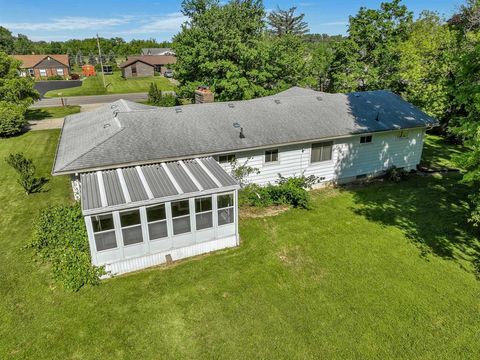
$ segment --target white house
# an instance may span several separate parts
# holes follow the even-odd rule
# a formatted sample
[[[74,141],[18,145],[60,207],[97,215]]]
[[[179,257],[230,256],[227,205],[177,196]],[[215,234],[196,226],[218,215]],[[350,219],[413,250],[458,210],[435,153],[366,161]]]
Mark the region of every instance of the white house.
[[[74,190],[81,200],[89,237],[93,263],[105,265],[114,273],[121,273],[238,244],[237,185],[229,174],[232,160],[257,168],[260,173],[251,175],[248,180],[261,185],[275,182],[279,176],[315,175],[321,184],[332,182],[348,182],[356,179],[380,174],[392,166],[413,170],[420,162],[425,131],[429,127],[435,125],[436,121],[388,90],[346,94],[328,94],[300,88],[293,88],[274,96],[244,101],[212,103],[213,97],[208,89],[200,88],[195,96],[199,104],[167,108],[151,107],[121,100],[91,112],[68,116],[65,120],[57,150],[53,174],[70,174],[73,179]]]

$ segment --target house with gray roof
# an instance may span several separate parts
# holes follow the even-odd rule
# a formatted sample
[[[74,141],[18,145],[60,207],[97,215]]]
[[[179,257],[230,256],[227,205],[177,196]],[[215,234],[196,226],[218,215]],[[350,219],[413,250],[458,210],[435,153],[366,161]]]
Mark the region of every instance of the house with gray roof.
[[[72,176],[75,191],[82,204],[94,263],[104,265],[114,273],[121,273],[238,244],[237,184],[230,175],[233,162],[258,169],[246,181],[262,185],[275,182],[279,176],[315,175],[319,184],[347,182],[384,173],[391,165],[408,170],[415,169],[420,161],[426,128],[436,125],[435,120],[393,93],[386,91],[375,91],[345,94],[331,94],[295,87],[276,95],[250,100],[226,102],[213,102],[213,95],[208,88],[199,88],[196,93],[196,104],[167,108],[159,108],[120,100],[91,112],[72,115],[65,118],[53,168],[53,175],[67,174]]]
[[[170,48],[142,48],[141,50],[141,54],[139,55],[162,55],[175,56],[175,52]]]

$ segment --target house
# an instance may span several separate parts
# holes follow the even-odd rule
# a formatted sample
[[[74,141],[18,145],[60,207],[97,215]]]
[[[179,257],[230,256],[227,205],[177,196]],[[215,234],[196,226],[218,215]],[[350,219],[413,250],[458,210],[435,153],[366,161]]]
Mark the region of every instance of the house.
[[[142,48],[141,51],[141,55],[162,55],[175,56],[175,52],[170,48]]]
[[[253,100],[212,103],[213,95],[206,87],[196,91],[197,104],[168,108],[157,108],[121,100],[91,112],[68,116],[65,120],[58,146],[53,171],[54,175],[71,174],[74,192],[81,201],[89,236],[93,263],[106,265],[114,273],[126,272],[180,258],[238,244],[237,186],[229,174],[232,159],[256,168],[260,171],[249,176],[248,181],[262,185],[275,182],[279,176],[316,175],[320,184],[348,182],[362,177],[379,175],[392,166],[412,170],[420,163],[425,129],[436,124],[436,121],[388,90],[346,94],[328,94],[300,88],[293,88],[273,96]],[[152,226],[158,221],[164,224],[161,231]],[[201,218],[204,212],[210,214],[205,221]],[[163,237],[160,242],[156,237],[160,231]],[[133,245],[130,232],[136,233]]]
[[[64,78],[69,78],[70,70],[68,55],[12,55],[12,57],[22,62],[20,75],[24,77],[28,76],[33,77],[36,79],[45,79],[52,76],[60,76]]]
[[[161,73],[163,75],[168,68],[168,66],[176,63],[176,57],[169,55],[147,55],[141,56],[128,57],[127,61],[123,62],[120,66],[122,73],[123,78],[137,77],[143,77],[154,76],[155,72]]]

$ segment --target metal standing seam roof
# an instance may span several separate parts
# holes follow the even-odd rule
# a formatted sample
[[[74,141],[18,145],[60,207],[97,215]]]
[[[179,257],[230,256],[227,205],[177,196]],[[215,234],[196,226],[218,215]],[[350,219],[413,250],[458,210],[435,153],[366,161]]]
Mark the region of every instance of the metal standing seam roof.
[[[65,119],[56,155],[53,174],[60,174],[86,172],[184,159],[284,145],[296,142],[309,142],[368,133],[424,127],[436,125],[437,121],[400,97],[388,91],[374,91],[346,94],[330,94],[296,87],[275,95],[258,99],[221,103],[195,104],[169,108],[150,107],[122,100],[93,111],[69,116]],[[242,127],[244,136],[240,136]]]
[[[181,161],[93,172],[80,174],[82,210],[86,215],[157,203],[183,197],[189,197],[209,193],[233,190],[239,187],[236,181],[222,169],[214,159],[210,158],[199,158],[183,162]]]

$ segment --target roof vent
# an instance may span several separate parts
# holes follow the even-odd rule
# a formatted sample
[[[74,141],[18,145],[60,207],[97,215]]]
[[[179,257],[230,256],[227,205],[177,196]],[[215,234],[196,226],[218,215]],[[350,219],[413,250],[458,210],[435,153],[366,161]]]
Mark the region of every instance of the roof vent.
[[[230,108],[234,108],[235,107],[233,103],[229,103],[228,106]]]
[[[358,93],[354,93],[354,96],[358,98],[359,96],[360,98],[360,94]]]
[[[279,99],[275,99],[274,102],[277,104],[281,104],[281,101]]]
[[[118,105],[116,104],[112,104],[111,107],[111,109],[117,109],[118,107]]]
[[[178,115],[178,113],[182,113],[182,109],[180,108],[175,108],[175,111]]]
[[[108,123],[104,124],[103,127],[104,129],[109,127],[112,125]]]
[[[375,120],[378,122],[380,121],[379,116],[380,114],[378,110],[376,116]]]
[[[113,112],[114,117],[118,117],[117,116],[119,112],[120,111],[116,110]]]
[[[241,139],[245,138],[245,134],[244,133],[243,128],[240,129],[240,134],[239,135]]]
[[[324,99],[320,96],[318,96],[315,98],[319,101],[322,101]]]
[[[239,128],[240,126],[241,125],[237,122],[233,123],[233,125],[234,128]]]

